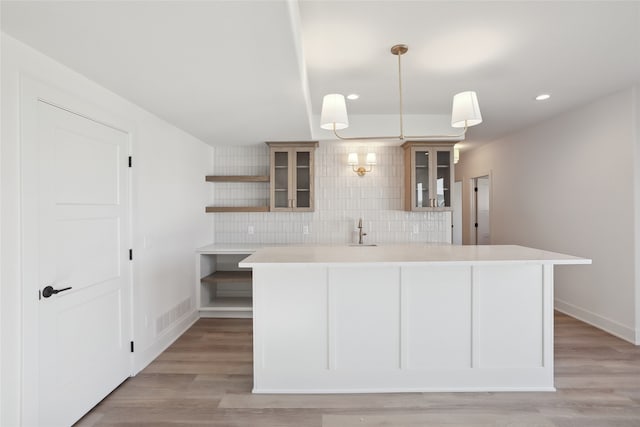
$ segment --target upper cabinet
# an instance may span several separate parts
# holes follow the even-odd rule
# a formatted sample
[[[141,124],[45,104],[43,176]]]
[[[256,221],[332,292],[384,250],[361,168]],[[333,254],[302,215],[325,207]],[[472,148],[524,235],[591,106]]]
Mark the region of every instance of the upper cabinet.
[[[404,150],[405,186],[404,208],[408,211],[451,211],[452,192],[454,179],[453,160],[453,148],[454,142],[439,142],[407,141],[401,146]]]
[[[314,153],[318,144],[317,140],[307,142],[266,142],[270,149],[270,211],[314,211]]]

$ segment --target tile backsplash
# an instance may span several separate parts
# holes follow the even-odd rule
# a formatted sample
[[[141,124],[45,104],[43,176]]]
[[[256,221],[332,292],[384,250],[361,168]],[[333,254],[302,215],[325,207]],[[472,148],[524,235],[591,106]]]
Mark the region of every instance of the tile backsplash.
[[[259,243],[298,244],[302,243],[333,244],[357,243],[357,220],[362,217],[366,243],[438,242],[451,243],[451,212],[403,212],[403,149],[397,146],[351,144],[339,142],[321,142],[315,153],[315,212],[213,213],[214,217],[214,242],[219,243]],[[225,146],[214,148],[214,175],[269,175],[269,148],[265,145],[235,147]],[[228,206],[254,206],[269,204],[269,183],[213,183],[213,205]],[[378,164],[362,178],[355,174],[347,163],[347,157],[349,152],[358,152],[362,163],[367,152],[376,152]]]

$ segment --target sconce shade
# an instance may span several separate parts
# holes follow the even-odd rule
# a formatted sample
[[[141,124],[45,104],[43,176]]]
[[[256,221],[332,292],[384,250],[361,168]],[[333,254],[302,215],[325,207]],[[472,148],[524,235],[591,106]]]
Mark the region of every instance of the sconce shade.
[[[376,153],[367,153],[366,158],[366,163],[368,168],[359,165],[358,153],[353,152],[348,154],[347,162],[352,168],[353,172],[354,172],[359,176],[364,178],[365,174],[370,172],[373,170],[373,166],[377,164],[376,161]]]
[[[366,157],[366,164],[369,165],[375,165],[377,164],[376,159],[376,154],[374,153],[368,153]]]
[[[349,153],[348,158],[348,163],[349,165],[354,166],[358,164],[358,157],[357,153]]]
[[[335,124],[335,130],[346,129],[349,125],[346,107],[345,99],[342,94],[328,94],[323,97],[323,101],[321,115],[321,129],[333,130]]]
[[[455,128],[461,128],[470,127],[481,123],[482,119],[476,93],[475,91],[466,91],[454,95],[453,101],[451,126]]]

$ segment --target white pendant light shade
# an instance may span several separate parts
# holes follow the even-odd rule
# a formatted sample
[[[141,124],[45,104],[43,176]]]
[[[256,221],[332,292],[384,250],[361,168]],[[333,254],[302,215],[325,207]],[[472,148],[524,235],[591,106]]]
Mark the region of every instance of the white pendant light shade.
[[[338,94],[328,94],[324,96],[323,101],[321,115],[321,124],[320,126],[322,129],[333,130],[335,125],[335,130],[346,129],[349,125],[344,95]]]
[[[476,93],[475,91],[467,91],[456,94],[453,99],[451,126],[455,128],[459,128],[470,127],[481,123],[482,119]]]

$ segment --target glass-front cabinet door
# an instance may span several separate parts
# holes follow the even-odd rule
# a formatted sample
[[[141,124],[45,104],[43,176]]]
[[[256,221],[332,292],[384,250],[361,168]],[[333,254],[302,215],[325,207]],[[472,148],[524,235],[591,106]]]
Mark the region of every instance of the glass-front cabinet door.
[[[435,207],[451,207],[451,190],[452,186],[451,182],[452,176],[452,154],[450,149],[444,150],[439,149],[435,150],[437,167],[436,180]]]
[[[414,208],[418,208],[429,207],[431,199],[430,194],[430,159],[428,150],[415,150],[415,162],[414,166],[415,184],[413,187],[415,193]]]
[[[296,194],[294,207],[299,209],[304,208],[309,209],[312,207],[311,200],[311,184],[312,180],[311,173],[311,151],[295,151],[296,159],[295,186]]]
[[[313,211],[314,207],[314,151],[318,144],[316,140],[309,142],[267,142],[270,148],[270,159],[271,163],[270,172],[270,194],[271,198],[270,211]]]
[[[403,144],[405,165],[405,200],[404,204],[405,210],[412,211],[451,210],[451,193],[453,178],[453,143],[442,143],[409,141]]]
[[[291,199],[289,194],[290,184],[289,150],[286,151],[274,151],[272,156],[273,162],[272,174],[273,178],[272,199],[272,204],[274,208],[278,208],[287,209],[291,207],[290,204]]]

